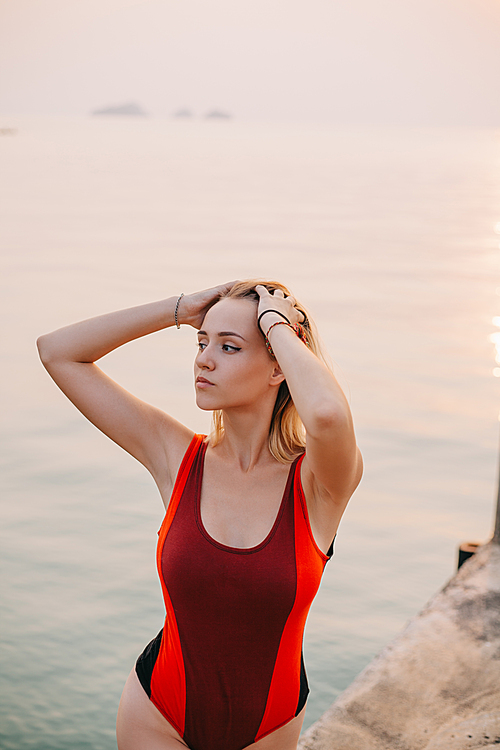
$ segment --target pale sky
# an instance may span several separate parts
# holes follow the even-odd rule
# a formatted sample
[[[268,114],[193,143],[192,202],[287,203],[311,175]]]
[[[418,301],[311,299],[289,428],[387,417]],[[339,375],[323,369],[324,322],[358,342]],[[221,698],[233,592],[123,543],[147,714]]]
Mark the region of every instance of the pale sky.
[[[500,126],[500,0],[0,0],[0,116],[15,114],[85,114],[97,107],[135,101],[152,115],[166,116],[184,105],[200,116],[212,107],[227,110],[240,119],[311,120],[348,124],[383,124]]]

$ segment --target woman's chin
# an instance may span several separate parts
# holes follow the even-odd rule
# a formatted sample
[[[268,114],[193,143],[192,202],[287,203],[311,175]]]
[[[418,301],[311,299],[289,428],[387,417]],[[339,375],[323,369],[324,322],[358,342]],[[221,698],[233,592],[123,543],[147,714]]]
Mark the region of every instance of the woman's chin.
[[[203,393],[197,392],[196,395],[196,404],[199,409],[206,411],[213,411],[221,408],[215,401],[214,399],[207,398],[207,395]]]
[[[200,410],[207,411],[213,411],[217,409],[204,405],[197,404],[197,405]]]

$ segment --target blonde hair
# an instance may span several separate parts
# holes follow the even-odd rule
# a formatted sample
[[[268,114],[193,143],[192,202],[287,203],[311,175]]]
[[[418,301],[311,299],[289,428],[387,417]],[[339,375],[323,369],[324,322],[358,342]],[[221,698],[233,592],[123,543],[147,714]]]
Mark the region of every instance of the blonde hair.
[[[305,429],[294,404],[285,379],[279,387],[269,429],[269,449],[272,455],[281,463],[289,463],[305,450]],[[257,308],[260,298],[255,289],[256,285],[262,285],[271,293],[279,289],[288,297],[292,293],[282,284],[278,282],[253,279],[238,282],[227,292],[222,294],[220,299],[245,299],[254,300]],[[305,335],[305,342],[309,349],[331,369],[323,351],[316,328],[306,310],[297,300],[294,306],[305,316],[302,325]],[[223,415],[221,410],[214,410],[213,415],[213,428],[206,441],[212,446],[217,445],[222,439],[224,434]],[[268,355],[275,359],[273,354]]]

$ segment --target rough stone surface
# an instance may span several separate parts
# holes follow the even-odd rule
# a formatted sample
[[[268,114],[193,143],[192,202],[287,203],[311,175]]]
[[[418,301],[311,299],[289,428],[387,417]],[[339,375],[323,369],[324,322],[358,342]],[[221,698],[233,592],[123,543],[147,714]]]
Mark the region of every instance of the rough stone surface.
[[[368,665],[319,720],[303,735],[298,746],[300,750],[445,750],[470,750],[487,747],[500,747],[491,728],[491,742],[472,745],[446,745],[446,732],[455,726],[487,716],[497,716],[500,711],[500,546],[490,542],[480,548],[460,569],[442,590],[436,594],[421,612],[409,621],[405,629]],[[435,744],[443,733],[442,744]]]
[[[500,711],[493,714],[489,713],[480,715],[446,727],[433,738],[425,750],[475,750],[493,748],[497,750],[500,746]]]

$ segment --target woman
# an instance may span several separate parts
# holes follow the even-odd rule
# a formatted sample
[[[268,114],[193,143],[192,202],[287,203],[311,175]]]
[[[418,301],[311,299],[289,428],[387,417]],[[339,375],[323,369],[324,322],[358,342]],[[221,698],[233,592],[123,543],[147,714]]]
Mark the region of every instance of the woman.
[[[362,461],[356,442],[350,410],[339,384],[319,357],[315,335],[304,309],[280,283],[251,280],[127,309],[86,320],[40,337],[37,342],[43,364],[62,391],[89,420],[148,468],[159,489],[167,512],[159,533],[158,566],[167,612],[164,628],[140,656],[125,685],[118,712],[117,733],[119,750],[173,750],[182,746],[195,750],[295,750],[302,725],[308,691],[302,656],[303,627],[345,508],[362,475]],[[198,329],[198,350],[194,367],[197,406],[214,414],[214,429],[209,437],[200,436],[165,413],[131,396],[93,363],[120,345],[158,330],[183,323]]]

